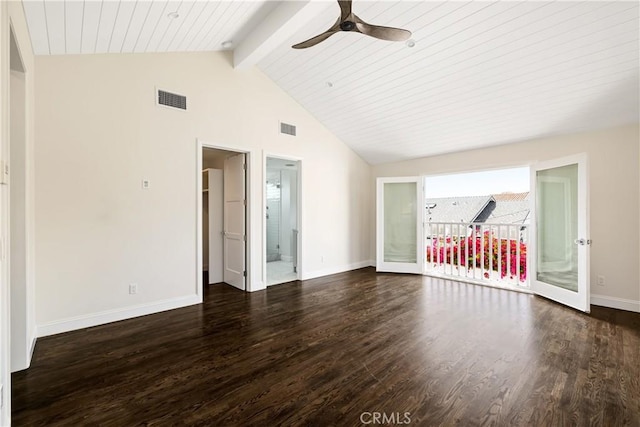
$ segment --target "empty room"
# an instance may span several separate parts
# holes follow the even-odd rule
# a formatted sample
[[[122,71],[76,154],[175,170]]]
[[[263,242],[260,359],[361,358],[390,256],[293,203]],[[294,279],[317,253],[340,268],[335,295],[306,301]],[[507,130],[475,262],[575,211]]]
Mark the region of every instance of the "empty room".
[[[331,426],[404,425],[429,426],[639,426],[640,418],[640,6],[638,1],[108,0],[1,0],[0,6],[0,426],[86,425]]]

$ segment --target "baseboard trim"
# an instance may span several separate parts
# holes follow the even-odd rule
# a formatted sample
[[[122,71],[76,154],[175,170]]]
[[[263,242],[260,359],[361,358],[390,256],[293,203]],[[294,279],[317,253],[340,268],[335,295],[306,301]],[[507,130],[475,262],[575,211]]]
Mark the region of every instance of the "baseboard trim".
[[[264,290],[267,288],[265,284],[265,282],[259,281],[255,281],[252,285],[247,288],[247,292],[255,292],[259,291]]]
[[[311,272],[303,272],[301,276],[301,280],[308,280],[312,279],[345,272],[371,266],[371,261],[369,260],[359,262],[350,264],[344,266],[324,269]]]
[[[32,360],[35,349],[38,336],[37,335],[37,328],[36,326],[34,334],[32,337],[31,341],[31,345],[29,353],[29,357],[28,361],[29,367]]]
[[[636,312],[640,312],[640,301],[633,300],[607,296],[594,294],[591,294],[590,299],[590,304],[593,305],[617,309],[628,311]]]
[[[175,309],[198,304],[202,302],[201,296],[195,295],[188,296],[128,307],[104,311],[42,324],[37,326],[37,336],[42,337],[105,324],[118,321]]]

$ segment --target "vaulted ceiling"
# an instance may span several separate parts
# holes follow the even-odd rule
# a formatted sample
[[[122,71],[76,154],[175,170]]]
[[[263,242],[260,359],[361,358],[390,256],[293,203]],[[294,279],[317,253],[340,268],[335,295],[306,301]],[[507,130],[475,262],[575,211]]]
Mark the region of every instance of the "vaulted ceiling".
[[[410,29],[413,43],[387,42],[352,33],[338,33],[315,47],[296,51],[290,46],[324,31],[333,24],[340,11],[335,1],[264,2],[222,1],[23,0],[35,54],[54,54],[233,50],[237,68],[255,65],[364,158],[372,164],[521,141],[534,138],[604,128],[639,121],[639,6],[637,2],[542,2],[474,2],[354,1],[353,11],[367,22]]]

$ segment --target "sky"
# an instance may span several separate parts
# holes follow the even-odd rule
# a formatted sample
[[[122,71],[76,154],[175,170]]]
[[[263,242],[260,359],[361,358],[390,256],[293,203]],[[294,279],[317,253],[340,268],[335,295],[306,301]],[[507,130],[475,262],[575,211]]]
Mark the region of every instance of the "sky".
[[[529,191],[530,172],[528,167],[523,167],[490,171],[432,176],[425,177],[425,193],[427,198],[442,197],[467,196],[476,196],[512,192],[516,193]]]

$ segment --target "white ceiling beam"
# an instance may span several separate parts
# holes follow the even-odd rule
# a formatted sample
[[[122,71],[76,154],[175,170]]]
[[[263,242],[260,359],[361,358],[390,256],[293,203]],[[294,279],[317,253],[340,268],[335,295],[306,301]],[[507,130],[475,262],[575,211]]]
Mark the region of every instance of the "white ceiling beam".
[[[234,50],[234,68],[240,70],[249,68],[256,64],[284,42],[320,13],[327,7],[328,2],[321,0],[300,0],[296,1],[283,1],[269,13],[261,23],[247,35],[243,41]]]

